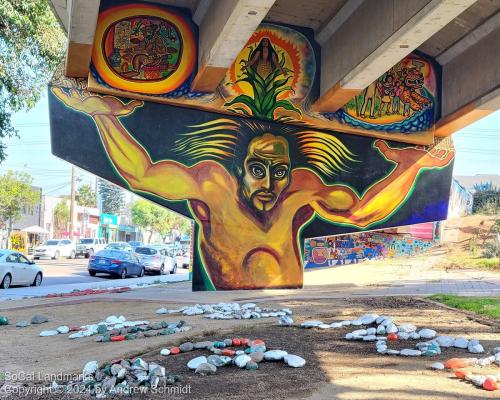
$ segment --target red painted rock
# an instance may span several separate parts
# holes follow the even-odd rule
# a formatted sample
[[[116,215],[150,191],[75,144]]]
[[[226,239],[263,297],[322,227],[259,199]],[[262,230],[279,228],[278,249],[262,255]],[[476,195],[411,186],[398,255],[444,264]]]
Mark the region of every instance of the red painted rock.
[[[387,336],[387,340],[392,341],[397,341],[398,339],[398,337],[396,333],[389,333]]]
[[[180,351],[179,347],[172,347],[170,350],[170,354],[179,354],[180,352]]]
[[[492,378],[488,378],[484,381],[483,385],[483,389],[490,391],[493,391],[498,390],[498,384]]]
[[[112,336],[111,339],[112,342],[123,341],[125,340],[125,336],[123,335],[115,335],[117,336]]]
[[[473,364],[472,363],[471,359],[465,358],[454,358],[447,360],[444,364],[445,368],[450,369],[455,369],[464,368],[469,366]]]
[[[79,331],[80,329],[80,327],[75,325],[71,325],[70,324],[69,329],[72,332]]]
[[[260,339],[256,339],[251,342],[251,343],[252,348],[254,346],[261,345],[265,345],[265,342],[264,341]]]
[[[465,379],[469,374],[469,372],[464,370],[459,369],[454,371],[455,376],[460,379]]]
[[[232,340],[233,346],[240,346],[241,344],[241,340],[237,338],[233,338]]]
[[[248,346],[250,341],[248,338],[244,338],[242,339],[241,340],[241,345],[244,346]]]
[[[222,351],[222,355],[228,356],[231,357],[235,355],[235,351],[230,349],[223,349]]]

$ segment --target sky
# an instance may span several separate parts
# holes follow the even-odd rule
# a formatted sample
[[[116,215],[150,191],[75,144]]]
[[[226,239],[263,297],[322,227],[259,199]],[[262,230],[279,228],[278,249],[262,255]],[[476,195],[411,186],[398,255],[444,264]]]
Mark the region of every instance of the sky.
[[[22,170],[28,172],[33,178],[33,184],[43,188],[43,193],[56,196],[70,193],[71,171],[71,165],[59,159],[51,154],[48,103],[45,95],[31,111],[18,113],[13,116],[13,123],[19,132],[19,138],[5,139],[7,158],[0,166],[0,175],[9,170]],[[500,175],[500,111],[497,111],[458,132],[453,135],[455,145],[457,150],[454,167],[454,175],[496,174]],[[78,185],[89,183],[93,186],[95,185],[95,177],[77,168]]]

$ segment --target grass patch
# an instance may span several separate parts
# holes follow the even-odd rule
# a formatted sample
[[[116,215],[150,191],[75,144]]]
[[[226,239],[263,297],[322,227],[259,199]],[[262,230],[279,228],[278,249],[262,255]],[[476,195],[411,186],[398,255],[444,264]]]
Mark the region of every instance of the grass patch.
[[[450,295],[439,294],[437,295],[433,295],[428,298],[442,303],[452,307],[473,312],[497,319],[500,319],[500,297],[469,297]]]
[[[496,257],[492,258],[486,258],[479,256],[471,254],[471,252],[461,251],[455,251],[455,252],[445,255],[443,262],[439,265],[446,268],[463,268],[484,269],[494,271],[500,271],[500,258]]]

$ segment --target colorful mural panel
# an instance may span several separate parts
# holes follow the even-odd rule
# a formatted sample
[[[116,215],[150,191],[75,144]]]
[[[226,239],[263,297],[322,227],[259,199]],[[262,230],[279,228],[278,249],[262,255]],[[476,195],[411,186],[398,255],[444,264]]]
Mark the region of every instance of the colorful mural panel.
[[[366,260],[402,256],[412,256],[421,253],[438,243],[432,239],[427,239],[417,238],[407,234],[398,234],[378,232],[366,232],[357,234],[323,237],[305,240],[304,251],[304,268],[337,266],[349,264],[355,264]]]
[[[73,87],[51,86],[49,96],[52,142],[52,150],[55,155],[138,194],[194,219],[196,223],[193,286],[194,290],[223,289],[289,288],[303,286],[302,245],[304,238],[446,219],[454,150],[449,138],[429,148],[279,123],[252,118],[212,113],[201,110],[95,94],[79,89],[81,82]],[[60,84],[67,85],[69,81],[63,78]]]
[[[109,0],[102,2],[95,39],[88,88],[96,92],[143,99],[147,95],[154,101],[188,106],[206,110],[298,125],[364,135],[418,144],[431,144],[433,140],[433,126],[439,113],[440,105],[438,89],[439,67],[423,56],[412,54],[398,64],[337,112],[321,113],[312,111],[312,105],[319,96],[320,62],[320,46],[315,42],[313,31],[307,28],[293,27],[264,22],[258,27],[227,72],[226,76],[214,93],[193,92],[190,87],[197,68],[197,29],[187,10],[159,5]]]

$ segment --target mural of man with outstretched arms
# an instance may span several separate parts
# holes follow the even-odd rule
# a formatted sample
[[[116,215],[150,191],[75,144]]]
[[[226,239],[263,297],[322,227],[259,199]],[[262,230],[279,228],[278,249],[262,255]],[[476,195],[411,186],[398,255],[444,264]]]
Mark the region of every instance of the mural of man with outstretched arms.
[[[326,184],[324,177],[331,177],[356,157],[334,134],[286,127],[277,132],[263,123],[223,118],[193,126],[194,131],[184,134],[174,145],[179,159],[166,159],[153,162],[149,153],[127,130],[120,121],[143,105],[142,101],[132,100],[127,103],[115,97],[95,95],[74,90],[65,91],[55,87],[51,90],[66,106],[90,116],[94,121],[107,154],[117,172],[134,192],[152,195],[171,201],[187,200],[194,219],[199,226],[198,241],[200,256],[210,279],[216,289],[281,288],[302,287],[303,271],[298,240],[299,229],[316,214],[330,222],[362,228],[372,227],[385,220],[400,208],[410,195],[418,174],[423,169],[442,168],[450,163],[454,155],[454,150],[426,149],[415,146],[395,148],[378,139],[373,145],[379,154],[395,166],[360,195],[346,184]],[[290,143],[308,162],[310,168],[294,166]],[[231,159],[233,168],[226,168],[221,161]],[[188,165],[179,161],[189,157],[192,162]]]

